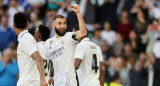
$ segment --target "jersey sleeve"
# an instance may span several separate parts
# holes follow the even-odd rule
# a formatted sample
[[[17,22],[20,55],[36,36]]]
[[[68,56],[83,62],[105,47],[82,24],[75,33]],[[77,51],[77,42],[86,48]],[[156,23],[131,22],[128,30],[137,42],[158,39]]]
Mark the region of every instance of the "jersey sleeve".
[[[68,32],[72,41],[77,44],[79,41],[77,40],[75,32]]]
[[[102,63],[103,61],[102,52],[100,48],[101,47],[98,47],[99,53],[99,58]]]
[[[86,51],[84,44],[83,46],[80,42],[76,47],[75,58],[79,58],[79,59],[83,60],[83,59],[85,56],[85,49]]]
[[[34,38],[30,36],[30,37],[23,38],[21,42],[21,47],[22,51],[26,53],[30,56],[35,52],[38,51],[38,46]]]

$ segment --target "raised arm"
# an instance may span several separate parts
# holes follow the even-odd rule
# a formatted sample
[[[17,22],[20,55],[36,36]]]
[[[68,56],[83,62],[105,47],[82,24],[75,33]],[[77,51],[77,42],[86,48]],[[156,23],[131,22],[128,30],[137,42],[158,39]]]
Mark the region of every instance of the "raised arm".
[[[48,86],[47,82],[45,80],[45,74],[44,69],[43,60],[38,51],[37,51],[32,54],[32,58],[36,61],[37,65],[40,75],[40,82],[41,86]]]
[[[72,4],[71,7],[72,11],[76,13],[78,19],[79,25],[80,30],[76,32],[77,41],[78,39],[79,41],[83,38],[87,36],[87,31],[85,23],[83,18],[79,10],[79,6],[76,4]]]

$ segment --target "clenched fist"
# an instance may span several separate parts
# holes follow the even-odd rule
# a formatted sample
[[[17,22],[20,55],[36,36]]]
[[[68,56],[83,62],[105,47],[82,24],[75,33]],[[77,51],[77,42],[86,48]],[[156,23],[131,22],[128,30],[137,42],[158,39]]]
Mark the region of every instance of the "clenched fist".
[[[45,80],[41,80],[40,85],[43,86],[48,86],[48,84]]]
[[[71,7],[72,11],[76,13],[79,13],[79,8],[78,4],[72,4]]]

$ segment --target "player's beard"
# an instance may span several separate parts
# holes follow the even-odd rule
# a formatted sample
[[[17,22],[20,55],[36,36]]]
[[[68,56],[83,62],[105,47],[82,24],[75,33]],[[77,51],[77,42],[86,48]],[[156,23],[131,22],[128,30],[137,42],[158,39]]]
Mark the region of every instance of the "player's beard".
[[[64,30],[63,28],[64,32],[63,33],[59,32],[61,31],[59,30],[55,27],[55,32],[60,36],[64,36],[66,32],[65,28]]]

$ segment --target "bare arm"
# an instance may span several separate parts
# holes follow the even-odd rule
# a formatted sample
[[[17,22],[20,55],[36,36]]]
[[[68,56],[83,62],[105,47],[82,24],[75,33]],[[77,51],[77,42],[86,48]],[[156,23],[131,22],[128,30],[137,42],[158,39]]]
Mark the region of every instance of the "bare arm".
[[[38,51],[37,51],[32,54],[32,58],[36,61],[37,65],[40,75],[41,86],[48,86],[46,81],[45,80],[45,74],[44,69],[43,60]]]
[[[48,81],[49,85],[53,84],[54,82],[53,78],[54,74],[53,76],[54,72],[54,68],[52,67],[51,66],[50,75],[49,73],[50,79]]]
[[[82,60],[77,58],[76,58],[74,63],[76,71],[78,68],[79,68]]]
[[[76,36],[79,41],[86,36],[87,36],[87,31],[85,23],[83,18],[79,10],[79,8],[77,4],[72,4],[71,6],[72,12],[73,10],[76,14],[78,19],[79,25],[80,30],[76,32]]]
[[[101,86],[104,86],[104,73],[103,68],[103,64],[104,63],[100,62],[100,77],[99,78]]]

